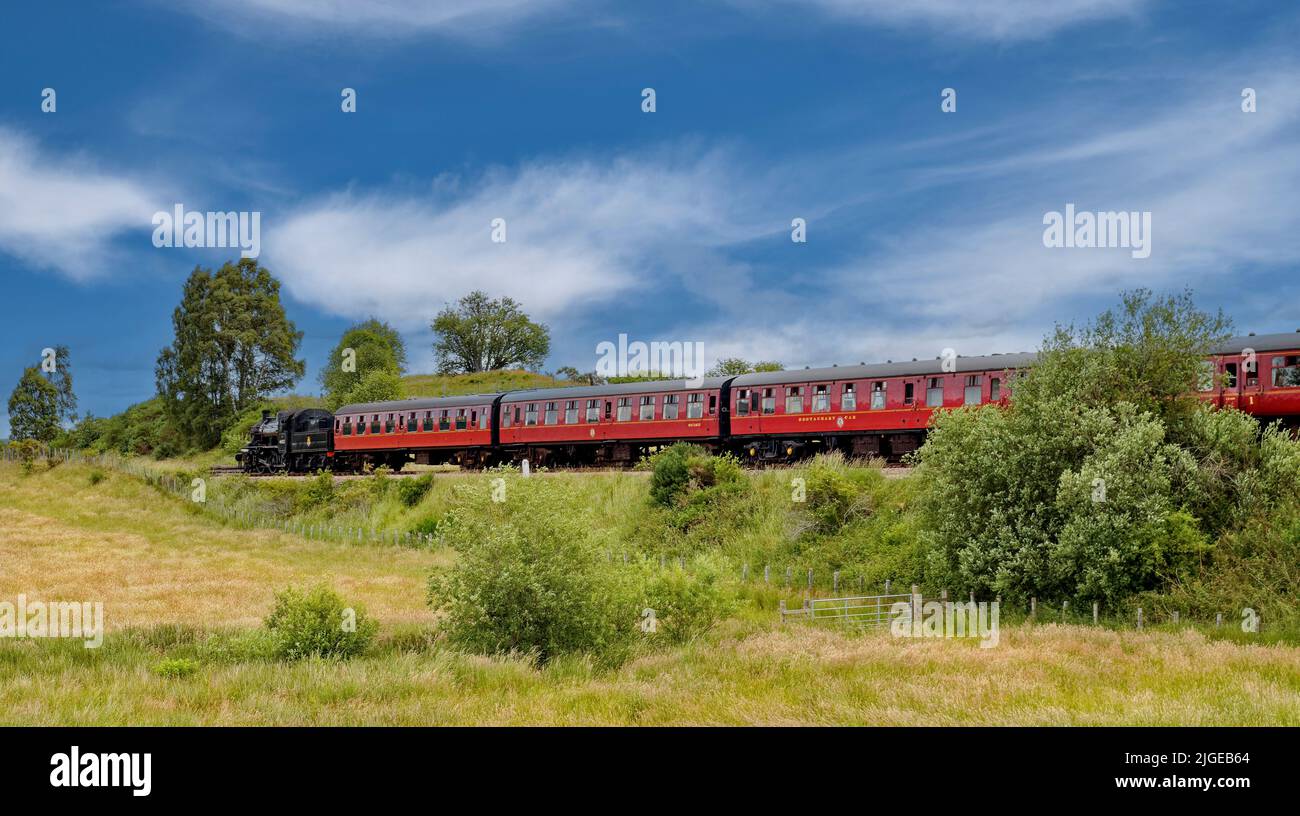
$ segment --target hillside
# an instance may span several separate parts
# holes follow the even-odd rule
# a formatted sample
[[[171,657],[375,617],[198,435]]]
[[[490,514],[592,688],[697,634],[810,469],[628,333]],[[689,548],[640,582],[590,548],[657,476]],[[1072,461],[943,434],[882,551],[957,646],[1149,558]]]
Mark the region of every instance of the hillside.
[[[1077,625],[1005,625],[999,649],[982,649],[960,639],[898,639],[881,632],[850,633],[775,622],[777,595],[798,606],[798,592],[739,587],[746,608],[695,642],[645,650],[620,669],[601,672],[583,658],[567,658],[540,669],[523,656],[485,657],[458,651],[439,636],[439,621],[426,604],[425,575],[456,557],[451,550],[312,541],[282,530],[231,527],[120,472],[70,464],[25,474],[14,464],[0,464],[0,525],[11,533],[0,540],[0,597],[103,601],[107,636],[100,650],[64,639],[0,639],[0,724],[122,725],[541,724],[965,724],[1292,725],[1300,723],[1300,651],[1280,644],[1249,645],[1192,628],[1148,630]],[[352,660],[277,661],[265,652],[260,635],[276,589],[324,581],[377,617],[380,637],[365,654]],[[564,480],[603,498],[597,518],[617,527],[644,506],[646,483],[627,474]],[[458,487],[489,479],[486,475],[437,481],[426,499],[404,513],[436,515],[460,503]],[[283,499],[291,485],[261,483],[240,488],[248,502]],[[368,506],[377,516],[397,511],[396,499],[386,498]],[[760,477],[765,493],[783,487],[776,473]],[[32,689],[58,686],[65,694],[33,694]],[[187,667],[179,676],[164,673],[168,664]]]

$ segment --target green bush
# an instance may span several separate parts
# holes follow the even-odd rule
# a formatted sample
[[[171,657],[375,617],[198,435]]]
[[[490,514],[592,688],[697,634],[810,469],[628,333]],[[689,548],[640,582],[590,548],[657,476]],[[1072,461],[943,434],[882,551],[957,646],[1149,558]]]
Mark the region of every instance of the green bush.
[[[400,480],[398,484],[398,497],[406,507],[414,507],[419,504],[430,491],[433,486],[433,474],[426,474],[418,477],[407,477]]]
[[[191,676],[197,672],[199,665],[197,661],[186,658],[169,658],[162,661],[154,667],[155,673],[160,677],[172,679],[179,679]]]
[[[654,612],[658,634],[673,643],[683,643],[707,633],[734,609],[733,599],[725,589],[721,578],[722,572],[718,565],[708,560],[700,560],[689,569],[671,568],[653,575],[646,584],[646,606]]]
[[[367,617],[362,609],[347,606],[338,594],[323,585],[304,591],[290,587],[276,595],[274,608],[265,625],[274,638],[274,654],[281,660],[296,660],[311,657],[346,659],[357,655],[364,651],[377,631],[377,623]]]
[[[853,522],[866,518],[872,511],[871,496],[862,480],[855,480],[840,453],[817,456],[804,472],[805,486],[804,509],[810,520],[814,531],[821,534],[834,534]]]
[[[336,494],[333,475],[322,471],[312,478],[301,483],[301,488],[298,492],[297,508],[299,512],[308,511],[319,508],[329,508],[333,506]]]
[[[687,491],[691,478],[691,471],[688,464],[691,459],[708,455],[702,447],[679,442],[653,455],[649,460],[652,471],[650,493],[651,501],[665,507],[671,507],[678,503]]]
[[[97,468],[90,471],[88,476],[88,480],[91,486],[97,485],[107,478],[105,472]]]
[[[470,651],[487,654],[510,653],[529,655],[541,665],[562,654],[587,654],[600,666],[615,666],[627,658],[636,636],[640,596],[631,570],[608,558],[602,542],[594,533],[590,509],[581,496],[558,480],[508,477],[505,501],[493,501],[492,486],[486,481],[456,486],[458,506],[445,520],[444,540],[459,552],[454,567],[434,574],[429,581],[429,604],[445,614],[441,627],[451,642]]]

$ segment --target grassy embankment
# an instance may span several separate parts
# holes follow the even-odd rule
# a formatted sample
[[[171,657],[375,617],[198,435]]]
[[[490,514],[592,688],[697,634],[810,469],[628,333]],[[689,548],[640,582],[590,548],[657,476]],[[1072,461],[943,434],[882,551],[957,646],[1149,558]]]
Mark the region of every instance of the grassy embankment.
[[[318,542],[269,530],[252,531],[230,528],[131,478],[111,471],[93,483],[91,467],[66,465],[25,475],[14,465],[0,466],[0,599],[102,600],[109,634],[103,648],[87,651],[78,641],[0,640],[0,723],[87,724],[420,723],[573,724],[829,723],[864,724],[1300,724],[1300,648],[1210,637],[1193,629],[1138,632],[1083,626],[1004,626],[999,647],[982,650],[971,640],[899,640],[880,633],[850,634],[774,624],[774,594],[749,591],[749,608],[694,644],[645,652],[614,672],[597,672],[583,659],[562,659],[541,670],[522,660],[462,655],[442,645],[424,599],[424,578],[433,566],[451,559],[446,551]],[[267,657],[257,634],[276,588],[325,581],[380,620],[380,639],[365,656],[346,662],[279,663]],[[790,517],[780,509],[789,474],[769,473],[756,476],[758,518],[727,547],[734,557],[834,557],[790,542]],[[644,507],[646,482],[628,474],[581,477],[601,523],[654,551],[635,509]],[[347,511],[399,524],[438,515],[454,505],[457,480],[440,480],[414,509],[385,495]],[[903,515],[890,518],[889,502],[906,504],[906,486],[882,485],[876,522],[890,549],[906,550]],[[154,670],[161,660],[194,658],[199,668],[189,677],[163,678]]]

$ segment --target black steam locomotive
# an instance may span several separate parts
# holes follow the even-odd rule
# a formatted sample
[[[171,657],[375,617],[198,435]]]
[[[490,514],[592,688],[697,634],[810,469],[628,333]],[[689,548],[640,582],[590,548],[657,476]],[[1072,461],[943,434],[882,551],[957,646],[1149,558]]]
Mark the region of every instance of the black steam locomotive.
[[[263,410],[261,420],[252,427],[248,443],[236,454],[236,461],[248,473],[309,472],[331,468],[333,457],[333,415],[328,411],[314,408],[295,411],[280,411],[274,417],[269,410]]]

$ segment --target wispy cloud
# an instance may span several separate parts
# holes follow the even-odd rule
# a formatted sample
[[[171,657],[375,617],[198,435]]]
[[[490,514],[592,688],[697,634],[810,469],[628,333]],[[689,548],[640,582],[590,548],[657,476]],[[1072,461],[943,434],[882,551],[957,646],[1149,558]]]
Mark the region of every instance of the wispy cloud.
[[[731,0],[739,4],[753,8],[768,6],[807,6],[836,20],[872,26],[884,26],[901,29],[922,28],[940,33],[984,40],[1009,41],[1044,38],[1070,26],[1104,20],[1136,18],[1149,4],[1146,0],[897,0],[753,0]]]
[[[108,254],[112,240],[129,231],[138,230],[143,245],[148,240],[151,216],[157,209],[146,186],[128,177],[101,170],[86,156],[63,157],[39,148],[33,140],[11,130],[0,128],[0,250],[37,267],[52,269],[74,279],[84,280],[105,272],[112,264]]]
[[[370,37],[408,37],[433,33],[473,39],[493,36],[529,20],[575,4],[575,0],[380,0],[376,2],[357,2],[350,0],[201,0],[188,8],[210,21],[249,35],[267,32],[309,34],[330,32]],[[272,27],[261,31],[251,28],[249,24]]]
[[[710,248],[747,240],[771,227],[749,214],[752,204],[741,176],[719,154],[673,157],[665,154],[630,159],[537,161],[513,170],[495,170],[476,180],[448,183],[445,178],[431,195],[340,192],[291,211],[264,239],[268,261],[295,297],[349,318],[379,313],[409,329],[426,323],[443,305],[476,288],[517,298],[542,319],[570,315],[581,306],[619,301],[624,308],[638,307],[633,294],[708,274],[694,263]],[[504,219],[506,242],[494,242],[492,223]]]

